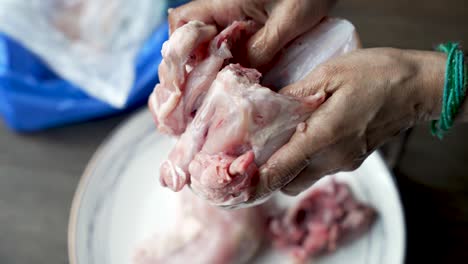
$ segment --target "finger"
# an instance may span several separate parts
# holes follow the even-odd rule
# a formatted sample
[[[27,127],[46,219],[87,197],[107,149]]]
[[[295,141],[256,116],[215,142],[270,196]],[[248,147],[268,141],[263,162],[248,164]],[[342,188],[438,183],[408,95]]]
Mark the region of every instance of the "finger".
[[[338,172],[339,170],[335,168],[332,163],[323,162],[324,159],[320,158],[310,163],[304,170],[303,170],[289,183],[281,189],[281,192],[291,196],[295,196],[302,192],[306,190],[324,176]]]
[[[333,61],[326,63],[319,66],[315,69],[310,72],[305,78],[297,82],[280,89],[279,93],[282,94],[289,95],[297,97],[304,97],[312,95],[323,91],[329,96],[340,86],[340,79],[335,77],[339,75],[340,69],[337,65],[336,67]]]
[[[357,142],[363,141],[353,136],[348,136],[337,142],[336,144],[328,146],[326,151],[320,153],[316,153],[315,157],[304,170],[301,171],[292,181],[282,188],[282,192],[283,192],[289,195],[296,195],[307,189],[322,177],[342,171],[353,171],[360,167],[360,166],[370,153]]]
[[[242,13],[247,17],[262,25],[264,25],[266,22],[268,18],[269,8],[265,6],[272,2],[273,1],[265,0],[250,0],[248,1],[244,1],[242,5]]]
[[[335,168],[333,164],[329,164],[325,165],[325,163],[319,164],[320,163],[311,164],[308,166],[300,173],[289,183],[284,187],[280,190],[285,194],[291,196],[295,196],[308,189],[319,180],[323,177],[337,173],[341,171],[353,171],[360,167],[366,157],[362,157],[355,160],[346,165]]]
[[[295,38],[310,29],[322,19],[325,14],[325,10],[311,14],[302,10],[309,4],[295,1],[281,1],[273,7],[268,19],[266,22],[264,27],[253,36],[251,38],[248,43],[248,57],[252,67],[258,67],[266,64],[271,61],[278,52],[281,49],[288,43]]]
[[[258,194],[254,198],[261,197],[267,193],[275,191],[283,187],[290,182],[307,166],[312,163],[318,164],[317,170],[328,172],[336,168],[342,168],[342,166],[350,163],[354,157],[361,156],[365,149],[360,144],[363,142],[362,135],[356,135],[353,129],[348,129],[346,122],[349,118],[349,111],[348,106],[344,103],[347,97],[342,94],[334,94],[315,111],[311,115],[304,126],[298,126],[298,129],[287,143],[274,153],[264,165],[260,168],[260,183],[257,189]],[[323,173],[314,173],[318,176],[323,176]]]
[[[169,23],[170,33],[171,34],[178,28],[183,25],[192,20],[197,20],[209,24],[213,24],[215,21],[212,15],[213,11],[211,8],[210,1],[194,1],[186,4],[175,9],[169,9],[168,12],[169,14],[168,19]]]
[[[333,134],[328,126],[320,125],[321,123],[313,120],[323,120],[320,113],[320,107],[312,116],[307,124],[302,123],[301,128],[296,131],[288,143],[283,146],[272,155],[269,159],[260,169],[259,175],[260,179],[258,186],[256,190],[256,194],[253,199],[263,198],[262,197],[283,187],[291,181],[305,168],[309,165],[311,158],[325,146],[330,145],[333,139]],[[315,113],[318,113],[318,117],[314,118]]]
[[[312,81],[304,80],[299,81],[295,83],[289,85],[279,90],[280,95],[281,94],[288,95],[296,97],[306,97],[317,94],[324,94],[326,97],[326,93],[324,93],[324,85],[321,81],[316,79],[312,79]]]
[[[307,189],[322,177],[326,175],[334,173],[338,171],[337,167],[340,162],[338,157],[340,157],[339,152],[335,150],[341,148],[339,147],[329,146],[326,150],[316,154],[314,159],[309,162],[309,165],[298,174],[292,181],[282,188],[281,192],[294,196]]]
[[[321,176],[323,170],[314,166],[307,166],[304,170],[297,175],[293,180],[280,190],[285,194],[291,196],[295,196],[299,194],[303,191],[305,190],[312,185],[321,178],[322,174]]]

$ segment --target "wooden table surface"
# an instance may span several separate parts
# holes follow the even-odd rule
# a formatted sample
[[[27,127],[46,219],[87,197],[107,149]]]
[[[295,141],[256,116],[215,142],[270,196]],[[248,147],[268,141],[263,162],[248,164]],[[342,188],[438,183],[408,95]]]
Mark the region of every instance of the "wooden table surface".
[[[29,263],[68,263],[66,237],[69,208],[76,185],[87,162],[100,143],[126,116],[99,120],[28,135],[19,135],[11,132],[0,123],[0,213],[0,264]],[[415,128],[409,139],[406,150],[395,172],[405,209],[408,233],[407,263],[468,263],[468,125],[460,125],[442,142],[430,137],[427,125]],[[358,29],[365,47],[382,46],[417,49],[431,49],[441,41],[458,40],[468,46],[468,3],[464,0],[395,0],[391,1],[377,0],[342,0],[332,13],[352,20]]]

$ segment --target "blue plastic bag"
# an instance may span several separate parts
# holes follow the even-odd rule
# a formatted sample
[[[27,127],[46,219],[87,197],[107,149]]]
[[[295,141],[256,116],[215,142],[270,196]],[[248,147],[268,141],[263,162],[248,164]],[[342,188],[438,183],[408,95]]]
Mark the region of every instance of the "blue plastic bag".
[[[8,127],[19,132],[30,132],[119,113],[144,105],[158,80],[158,67],[161,60],[161,52],[162,44],[168,39],[168,25],[166,21],[158,26],[139,52],[137,57],[135,66],[136,78],[126,105],[124,109],[118,109],[89,96],[72,84],[63,79],[48,68],[44,62],[21,45],[5,35],[0,33],[0,113]],[[174,7],[187,1],[169,1],[169,6]]]

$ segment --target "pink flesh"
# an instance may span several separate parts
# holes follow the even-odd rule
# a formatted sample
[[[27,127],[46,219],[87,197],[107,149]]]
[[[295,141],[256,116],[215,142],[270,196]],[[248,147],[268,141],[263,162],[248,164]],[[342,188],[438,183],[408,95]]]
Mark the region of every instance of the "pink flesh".
[[[166,164],[173,166],[163,166],[160,173],[162,183],[176,191],[181,189],[184,183],[190,183],[192,189],[210,201],[216,204],[229,204],[247,201],[251,194],[251,187],[255,185],[257,181],[258,164],[263,164],[276,149],[286,143],[298,124],[306,119],[324,100],[324,96],[313,96],[306,98],[296,98],[278,94],[258,84],[260,74],[256,70],[244,68],[237,64],[228,65],[218,74],[194,119],[177,143]],[[179,179],[185,179],[180,185]],[[185,176],[190,174],[190,179]]]
[[[342,183],[338,183],[334,181],[330,181],[327,185],[313,190],[309,193],[297,204],[293,207],[289,209],[282,215],[273,219],[270,225],[269,230],[273,238],[274,244],[277,248],[284,250],[293,256],[299,262],[304,262],[308,259],[326,253],[330,253],[336,250],[337,246],[342,243],[350,240],[362,234],[369,229],[375,218],[376,214],[374,209],[355,200],[348,186]]]
[[[176,210],[176,219],[169,230],[160,230],[152,237],[142,243],[135,253],[133,260],[133,264],[211,263],[215,264],[244,263],[250,259],[259,247],[264,235],[265,215],[261,208],[252,208],[229,211],[212,206],[205,201],[195,196],[188,190],[183,190],[179,196],[172,210]]]
[[[175,191],[179,191],[187,184],[197,193],[211,202],[220,205],[233,205],[245,202],[250,198],[258,180],[258,168],[266,162],[271,155],[288,141],[298,125],[306,119],[324,100],[324,95],[320,94],[306,98],[294,98],[278,94],[259,84],[261,75],[258,71],[231,64],[218,73],[221,68],[232,55],[230,48],[233,42],[245,43],[245,37],[254,32],[254,25],[248,22],[236,22],[224,30],[209,43],[209,51],[201,52],[207,45],[196,48],[191,41],[187,50],[194,50],[198,53],[207,55],[201,59],[190,60],[186,64],[193,68],[188,74],[180,83],[182,88],[176,103],[171,105],[173,110],[166,116],[160,115],[162,103],[158,103],[158,93],[175,95],[171,86],[158,86],[153,93],[150,102],[150,107],[154,115],[160,131],[175,134],[181,134],[179,140],[160,170],[160,182]],[[297,39],[286,48],[277,62],[262,81],[272,87],[278,88],[303,78],[305,74],[324,61],[357,48],[359,43],[354,27],[348,21],[337,19],[326,19],[312,31]],[[179,80],[177,76],[161,67],[159,73],[162,80]],[[183,36],[173,41],[179,28],[173,34],[167,45],[186,45]],[[243,60],[238,55],[234,54],[237,61]]]
[[[231,46],[236,44],[242,37],[248,37],[256,31],[256,25],[252,22],[236,21],[216,36],[216,28],[197,21],[192,21],[178,29],[173,33],[168,41],[164,43],[162,52],[163,58],[159,68],[160,83],[155,88],[149,100],[149,105],[159,130],[165,133],[176,135],[181,134],[193,117],[193,113],[197,110],[216,75],[221,69],[226,60],[232,58]]]

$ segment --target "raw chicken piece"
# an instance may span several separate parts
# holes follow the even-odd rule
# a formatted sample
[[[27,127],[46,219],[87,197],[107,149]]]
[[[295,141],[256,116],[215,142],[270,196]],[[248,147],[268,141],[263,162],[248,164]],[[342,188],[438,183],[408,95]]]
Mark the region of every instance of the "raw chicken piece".
[[[284,250],[291,254],[298,262],[303,262],[310,258],[315,257],[321,254],[334,252],[338,245],[357,237],[369,229],[374,221],[377,213],[370,207],[356,200],[353,196],[349,187],[345,184],[332,180],[326,185],[312,190],[296,205],[286,211],[284,215],[275,218],[269,225],[269,230],[273,238],[273,242],[276,247]]]
[[[176,210],[177,215],[172,228],[164,231],[143,242],[136,252],[133,259],[133,264],[183,264],[187,263],[216,264],[246,263],[256,252],[262,241],[265,229],[265,214],[259,207],[229,211],[215,207],[193,195],[187,188],[178,197],[172,210]]]
[[[217,32],[215,27],[198,21],[191,21],[175,31],[168,41],[164,43],[162,51],[163,59],[159,67],[160,82],[150,97],[149,105],[159,130],[169,134],[178,135],[183,132],[203,100],[205,94],[212,82],[227,60],[232,58],[231,47],[241,41],[246,39],[258,29],[253,21],[239,21],[235,22],[225,29],[215,37]]]
[[[245,202],[251,197],[258,180],[257,169],[278,149],[287,142],[298,124],[305,120],[310,114],[323,100],[323,95],[301,99],[282,96],[258,84],[261,75],[255,70],[243,68],[237,65],[230,65],[218,74],[217,79],[213,82],[213,77],[220,64],[216,63],[216,67],[202,67],[196,65],[210,64],[211,56],[188,66],[195,67],[188,77],[198,81],[198,76],[205,75],[195,92],[189,92],[189,85],[175,93],[165,82],[157,87],[149,100],[160,130],[177,134],[181,133],[190,121],[193,112],[202,104],[193,121],[182,135],[166,161],[161,165],[160,174],[161,184],[179,192],[187,183],[196,192],[214,204],[230,206]],[[360,45],[353,25],[342,19],[325,19],[322,23],[289,45],[274,66],[266,75],[263,82],[269,86],[277,88],[298,80],[320,63],[354,49]],[[219,42],[233,34],[234,23],[214,39],[210,45]],[[178,78],[177,75],[170,75],[164,71],[165,67],[161,65],[160,74],[161,79]],[[184,39],[172,42],[177,29],[167,44],[184,46]],[[159,98],[159,93],[164,94],[170,91],[168,96]],[[221,49],[231,54],[227,44],[225,49]],[[170,96],[177,99],[167,100]],[[191,83],[185,80],[179,83]],[[204,98],[208,89],[208,95]]]
[[[217,76],[195,118],[181,137],[170,154],[169,159],[162,164],[160,174],[162,186],[167,186],[176,191],[180,190],[188,183],[194,191],[213,203],[219,205],[231,205],[247,201],[252,194],[253,188],[257,182],[257,168],[266,161],[274,151],[287,142],[299,123],[303,121],[323,102],[325,95],[320,94],[302,98],[281,95],[258,84],[261,75],[257,70],[244,68],[238,64],[232,64],[225,67]]]

